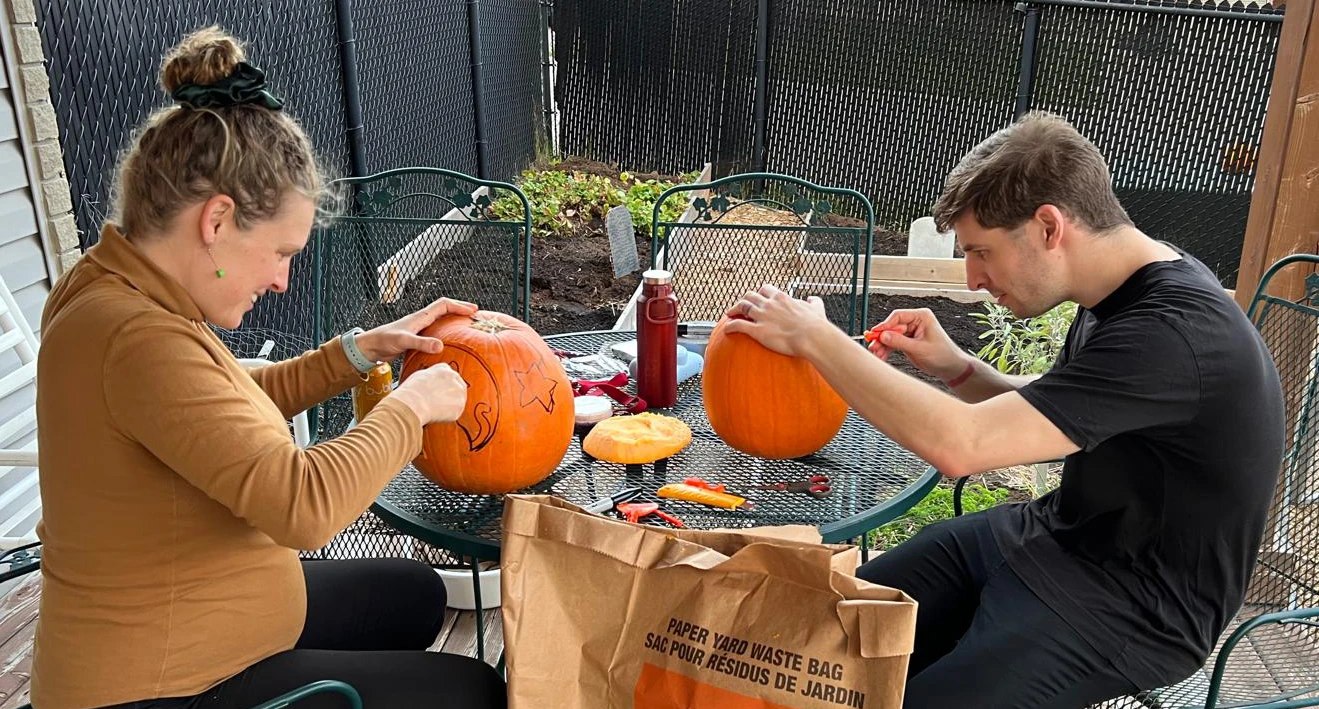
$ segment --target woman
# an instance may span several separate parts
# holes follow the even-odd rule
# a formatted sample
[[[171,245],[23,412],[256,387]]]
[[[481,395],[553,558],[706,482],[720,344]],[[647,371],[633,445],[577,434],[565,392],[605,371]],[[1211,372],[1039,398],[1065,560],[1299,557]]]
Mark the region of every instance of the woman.
[[[371,331],[347,333],[296,359],[251,371],[242,368],[207,324],[235,328],[262,295],[287,289],[290,260],[308,241],[323,186],[307,137],[267,91],[235,40],[212,27],[189,36],[166,57],[160,80],[177,104],[152,115],[121,162],[115,212],[98,242],[52,290],[44,313],[38,399],[44,584],[35,647],[31,698],[38,709],[83,709],[106,706],[248,708],[312,681],[337,678],[356,687],[369,707],[503,707],[504,682],[489,666],[466,657],[423,652],[436,638],[446,605],[443,585],[427,566],[404,560],[298,562],[297,549],[319,548],[358,517],[398,471],[420,452],[422,425],[456,420],[465,405],[465,384],[455,372],[440,365],[411,376],[346,435],[303,451],[289,439],[286,418],[350,387],[378,360],[391,360],[407,349],[438,351],[442,344],[417,333],[444,313],[475,311],[475,305],[441,299],[419,313]],[[321,695],[299,703],[299,709],[342,706],[334,695]]]

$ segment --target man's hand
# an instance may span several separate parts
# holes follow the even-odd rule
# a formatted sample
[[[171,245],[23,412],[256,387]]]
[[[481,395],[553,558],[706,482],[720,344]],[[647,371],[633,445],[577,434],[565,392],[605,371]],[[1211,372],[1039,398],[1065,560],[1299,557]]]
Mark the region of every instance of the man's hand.
[[[885,361],[892,351],[902,352],[919,370],[945,381],[955,377],[966,369],[968,359],[966,353],[950,339],[930,309],[905,309],[892,311],[887,318],[875,328],[881,330],[880,337],[869,344],[869,350]]]
[[[475,304],[446,298],[440,298],[419,311],[361,334],[356,341],[363,354],[373,361],[391,361],[411,349],[427,353],[439,353],[444,345],[436,338],[421,336],[417,334],[447,314],[473,315],[478,309]]]
[[[828,320],[822,300],[814,295],[805,300],[793,299],[773,285],[766,284],[757,291],[749,291],[725,313],[732,319],[726,326],[726,332],[746,334],[771,350],[790,356],[804,356],[806,346],[820,329],[834,327]]]

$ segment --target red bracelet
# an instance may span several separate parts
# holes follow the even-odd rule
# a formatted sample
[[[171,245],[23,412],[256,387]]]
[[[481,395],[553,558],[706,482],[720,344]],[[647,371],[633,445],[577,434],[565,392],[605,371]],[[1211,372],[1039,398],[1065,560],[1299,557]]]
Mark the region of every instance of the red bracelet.
[[[969,363],[963,372],[953,379],[944,383],[950,388],[954,388],[966,381],[974,373],[974,363]]]

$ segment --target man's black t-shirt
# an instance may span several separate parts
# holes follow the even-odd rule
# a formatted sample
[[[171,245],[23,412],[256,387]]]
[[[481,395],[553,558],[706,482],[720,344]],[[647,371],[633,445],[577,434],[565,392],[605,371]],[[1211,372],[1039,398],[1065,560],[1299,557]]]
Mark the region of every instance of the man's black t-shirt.
[[[1277,372],[1262,338],[1205,265],[1185,254],[1181,260],[1148,263],[1092,309],[1080,309],[1053,370],[1019,390],[1020,394],[1082,449],[1065,460],[1060,488],[1031,503],[994,508],[988,512],[995,537],[1011,567],[1027,585],[1139,686],[1150,688],[1185,677],[1201,665],[1222,629],[1243,602],[1280,468],[1284,437],[1283,402]]]

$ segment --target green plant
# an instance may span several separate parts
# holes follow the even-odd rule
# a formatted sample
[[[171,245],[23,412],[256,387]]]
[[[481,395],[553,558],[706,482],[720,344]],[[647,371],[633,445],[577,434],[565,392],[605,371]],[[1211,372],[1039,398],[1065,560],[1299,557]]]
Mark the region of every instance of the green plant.
[[[617,181],[627,186],[624,190],[608,177],[580,172],[527,170],[522,173],[519,185],[530,203],[533,235],[545,238],[556,236],[565,237],[571,234],[576,223],[603,220],[607,212],[614,207],[625,204],[631,216],[634,229],[643,234],[649,234],[653,204],[662,192],[678,183],[655,180],[640,180],[625,172],[620,173]],[[520,220],[523,216],[522,205],[515,195],[504,195],[495,201],[490,209],[493,216],[502,220]],[[674,198],[667,201],[661,211],[661,219],[676,220],[685,208],[686,199]],[[680,176],[684,182],[694,181],[699,173],[693,172]]]
[[[971,313],[972,317],[986,328],[978,337],[982,340],[989,340],[977,353],[977,357],[994,365],[998,371],[1009,374],[1041,374],[1051,368],[1064,344],[1068,330],[1076,314],[1076,303],[1066,302],[1039,316],[1023,319],[1016,318],[1008,308],[987,301],[984,312]]]
[[[540,237],[565,236],[571,231],[574,220],[602,219],[609,209],[622,203],[623,195],[608,178],[579,172],[570,173],[556,170],[542,171],[527,170],[522,173],[519,185],[530,203],[533,234]],[[499,219],[515,220],[522,218],[522,205],[515,195],[503,195],[492,204],[491,211]]]
[[[619,176],[622,181],[629,184],[625,197],[625,202],[631,214],[634,228],[641,233],[646,235],[650,233],[654,204],[664,191],[680,183],[653,180],[640,180],[625,172]],[[687,199],[680,194],[665,201],[660,210],[660,221],[676,221],[686,208]],[[693,183],[699,176],[699,172],[694,171],[680,175],[681,183]]]
[[[868,533],[868,541],[873,549],[888,549],[912,537],[924,526],[954,517],[953,490],[945,486],[937,486],[928,495],[904,514],[885,525]],[[991,489],[979,484],[969,484],[964,487],[962,500],[964,513],[976,512],[1008,501],[1012,490],[1005,488]]]

